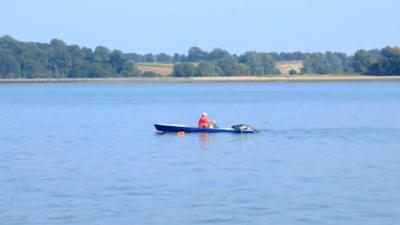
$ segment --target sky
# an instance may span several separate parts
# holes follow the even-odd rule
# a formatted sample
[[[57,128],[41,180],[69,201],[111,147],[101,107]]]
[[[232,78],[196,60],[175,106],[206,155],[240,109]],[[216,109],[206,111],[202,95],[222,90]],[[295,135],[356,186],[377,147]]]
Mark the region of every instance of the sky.
[[[195,46],[207,51],[217,48],[223,48],[232,53],[240,54],[250,50],[262,52],[287,52],[300,51],[305,52],[328,51],[344,52],[350,54],[359,49],[371,49],[389,46],[400,46],[400,1],[395,0],[200,0],[51,0],[0,0],[0,36],[9,35],[22,41],[48,42],[56,37],[68,43],[93,48],[100,45],[125,52],[148,53],[186,53],[190,47]]]

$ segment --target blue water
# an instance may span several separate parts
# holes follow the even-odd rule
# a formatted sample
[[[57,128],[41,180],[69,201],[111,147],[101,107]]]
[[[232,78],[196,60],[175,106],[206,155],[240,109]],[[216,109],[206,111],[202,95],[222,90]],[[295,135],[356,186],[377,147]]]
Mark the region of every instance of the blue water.
[[[319,83],[220,84],[36,84],[0,85],[0,224],[14,225],[25,224],[36,225],[103,224],[117,225],[140,224],[158,225],[217,224],[282,224],[286,225],[307,224],[332,224],[395,225],[400,223],[400,83],[393,82]],[[203,110],[223,128],[238,123],[247,123],[263,130],[258,134],[187,134],[181,137],[174,134],[157,134],[152,124],[156,121],[194,125]]]

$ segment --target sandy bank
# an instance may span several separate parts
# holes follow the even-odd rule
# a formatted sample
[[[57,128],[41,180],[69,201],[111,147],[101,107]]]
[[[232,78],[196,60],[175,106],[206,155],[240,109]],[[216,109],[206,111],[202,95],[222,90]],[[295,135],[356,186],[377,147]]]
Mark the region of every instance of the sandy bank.
[[[325,82],[333,81],[335,82],[356,81],[400,81],[400,76],[360,76],[338,75],[316,75],[314,76],[310,75],[308,76],[300,76],[284,77],[280,76],[270,77],[240,76],[230,77],[193,77],[177,78],[173,77],[151,78],[72,78],[50,79],[0,79],[0,83],[75,83],[211,83],[216,82],[220,83],[249,82]]]

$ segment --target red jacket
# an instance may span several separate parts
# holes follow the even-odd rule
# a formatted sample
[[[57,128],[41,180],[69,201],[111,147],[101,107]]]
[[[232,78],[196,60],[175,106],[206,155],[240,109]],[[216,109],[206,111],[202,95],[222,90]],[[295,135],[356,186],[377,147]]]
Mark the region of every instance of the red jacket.
[[[203,116],[199,119],[198,126],[202,128],[204,127],[208,127],[208,121],[207,117]]]

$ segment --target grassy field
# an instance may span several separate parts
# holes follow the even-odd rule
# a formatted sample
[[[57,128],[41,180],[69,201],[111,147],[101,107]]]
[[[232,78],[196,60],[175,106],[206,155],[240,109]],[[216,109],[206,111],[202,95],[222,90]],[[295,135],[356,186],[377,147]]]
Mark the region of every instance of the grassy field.
[[[143,73],[144,72],[154,72],[162,75],[163,76],[168,76],[172,74],[174,64],[151,63],[137,63],[136,65],[139,70]],[[298,73],[300,73],[303,61],[279,61],[275,63],[277,67],[281,72],[281,74],[285,76],[289,75],[289,71],[293,69],[294,70]]]
[[[277,61],[276,63],[276,67],[280,70],[282,75],[289,75],[289,71],[293,69],[294,70],[298,73],[300,73],[302,67],[303,61]]]
[[[170,64],[152,63],[139,63],[135,64],[139,71],[140,69],[141,73],[146,72],[154,72],[159,74],[163,76],[168,76],[172,74],[174,64]]]

